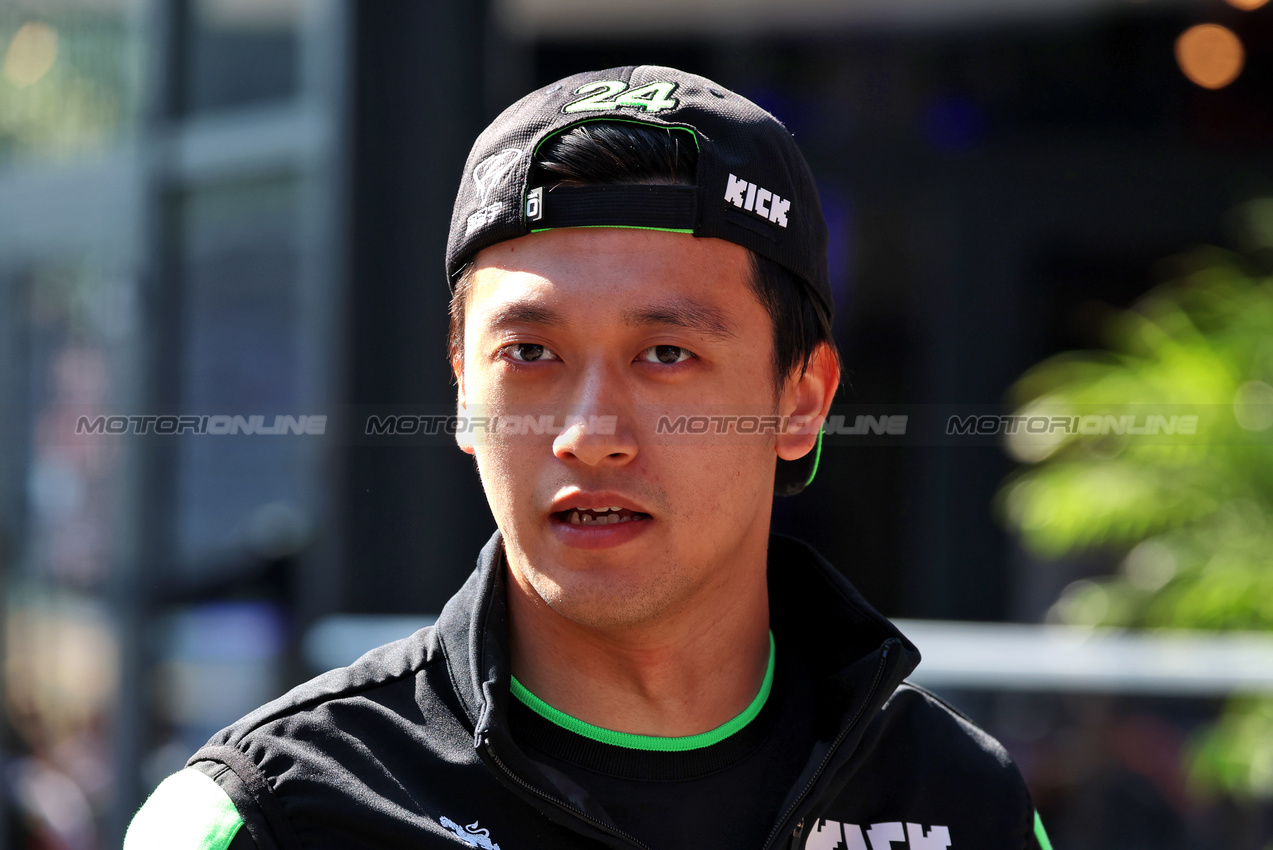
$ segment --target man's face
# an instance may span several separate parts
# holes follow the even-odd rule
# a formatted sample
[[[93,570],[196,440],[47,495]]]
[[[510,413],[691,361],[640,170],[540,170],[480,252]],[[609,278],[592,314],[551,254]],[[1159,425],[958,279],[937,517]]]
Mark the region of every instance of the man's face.
[[[467,415],[552,415],[560,434],[485,434],[460,440],[475,455],[489,503],[503,535],[515,581],[539,595],[554,611],[580,624],[604,628],[652,622],[718,593],[733,573],[764,568],[776,455],[773,435],[656,436],[659,415],[773,414],[783,401],[772,382],[772,328],[770,318],[749,287],[750,259],[746,249],[725,241],[664,232],[603,228],[558,230],[526,236],[490,247],[477,255],[466,315],[459,401]]]

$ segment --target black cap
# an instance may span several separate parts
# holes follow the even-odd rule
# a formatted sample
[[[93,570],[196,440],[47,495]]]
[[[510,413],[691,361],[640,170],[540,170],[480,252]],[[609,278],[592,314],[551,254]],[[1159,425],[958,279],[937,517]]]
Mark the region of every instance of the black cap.
[[[452,286],[463,267],[480,249],[541,230],[577,226],[643,227],[725,239],[775,261],[795,274],[830,317],[834,308],[827,270],[827,231],[812,173],[789,132],[775,117],[748,100],[703,77],[661,66],[631,66],[573,75],[527,95],[504,111],[478,138],[469,155],[453,211],[446,258],[448,281]],[[550,193],[527,184],[536,152],[544,141],[579,124],[600,120],[620,121],[690,131],[698,148],[695,186],[611,185],[554,188]],[[812,480],[821,447],[821,435],[813,451],[797,461],[779,461],[774,491],[785,496],[797,493]]]

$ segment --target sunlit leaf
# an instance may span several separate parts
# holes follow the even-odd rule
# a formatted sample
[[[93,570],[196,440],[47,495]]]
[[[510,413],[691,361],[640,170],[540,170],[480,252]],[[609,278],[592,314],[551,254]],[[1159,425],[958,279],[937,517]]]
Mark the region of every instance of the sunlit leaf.
[[[1104,330],[1109,350],[1065,353],[1045,361],[1023,375],[1009,393],[1020,414],[1089,416],[1107,432],[1048,434],[1048,442],[1009,441],[1010,454],[1027,464],[1004,483],[997,501],[999,513],[1030,550],[1047,558],[1092,547],[1129,552],[1116,576],[1072,583],[1051,609],[1050,618],[1073,624],[1162,628],[1273,630],[1273,410],[1265,403],[1273,388],[1273,280],[1250,275],[1241,258],[1210,249],[1176,260],[1182,277],[1147,294],[1133,309],[1114,313]],[[1197,788],[1273,799],[1273,700],[1232,700],[1221,719],[1196,737],[1190,773]],[[1196,416],[1192,433],[1144,434],[1123,427],[1124,418],[1171,417]]]

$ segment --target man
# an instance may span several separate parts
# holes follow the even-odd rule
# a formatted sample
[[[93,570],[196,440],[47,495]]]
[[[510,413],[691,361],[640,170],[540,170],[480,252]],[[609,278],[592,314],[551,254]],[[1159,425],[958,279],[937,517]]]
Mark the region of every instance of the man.
[[[816,469],[820,427],[839,382],[826,268],[826,234],[812,177],[790,135],[770,114],[710,81],[666,67],[631,67],[577,75],[529,95],[502,114],[474,144],[456,203],[446,263],[453,288],[451,350],[461,420],[484,426],[460,429],[459,443],[474,458],[499,529],[435,625],[304,685],[218,734],[154,794],[133,823],[126,848],[640,848],[1047,848],[1047,842],[1020,774],[997,743],[932,695],[902,682],[919,661],[918,651],[815,552],[797,541],[768,535],[773,493],[798,493]]]

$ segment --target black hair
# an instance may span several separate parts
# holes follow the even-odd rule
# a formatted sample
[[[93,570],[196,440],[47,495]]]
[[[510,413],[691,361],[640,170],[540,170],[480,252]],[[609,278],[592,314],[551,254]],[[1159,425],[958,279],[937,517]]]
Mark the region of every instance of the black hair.
[[[695,185],[698,147],[685,130],[619,122],[591,122],[577,126],[545,142],[537,153],[528,186],[644,184]],[[833,356],[838,357],[828,313],[800,279],[782,264],[751,251],[750,287],[771,318],[773,330],[773,379],[776,390],[798,369],[802,376],[819,343],[828,343]],[[464,315],[472,271],[471,263],[460,273],[451,302],[450,352],[453,363],[462,356]]]
[[[577,126],[548,140],[541,146],[530,179],[530,186],[646,184],[695,185],[698,147],[686,131],[616,122],[594,122]]]

